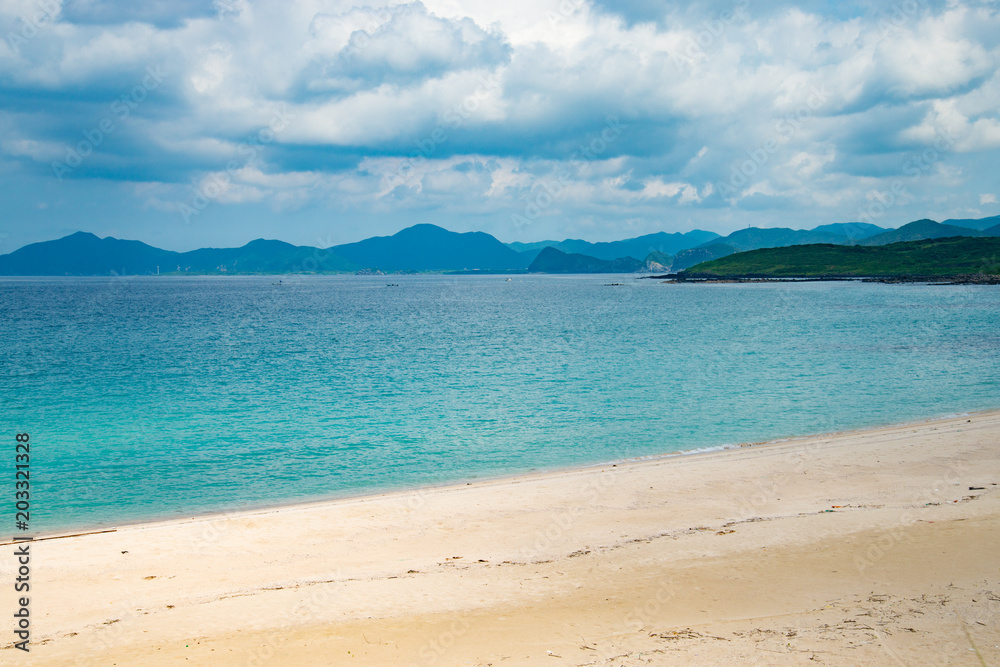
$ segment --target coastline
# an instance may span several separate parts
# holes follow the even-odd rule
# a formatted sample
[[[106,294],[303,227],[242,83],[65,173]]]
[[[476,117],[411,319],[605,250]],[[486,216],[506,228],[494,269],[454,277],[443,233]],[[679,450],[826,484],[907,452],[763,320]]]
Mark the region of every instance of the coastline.
[[[36,542],[103,533],[111,533],[126,529],[215,520],[254,515],[264,515],[287,510],[302,510],[358,501],[373,500],[396,496],[417,494],[528,479],[540,476],[558,475],[682,457],[690,457],[754,447],[759,448],[813,439],[869,433],[885,429],[928,424],[973,416],[1000,415],[1000,409],[945,414],[940,416],[812,434],[782,437],[764,441],[719,444],[669,452],[663,452],[584,464],[563,466],[476,478],[468,481],[463,479],[437,484],[369,492],[365,491],[344,496],[306,500],[279,501],[254,507],[223,510],[205,510],[183,517],[157,517],[117,523],[85,524],[75,527],[40,533],[33,537]],[[0,547],[15,544],[12,539],[0,538]]]
[[[901,656],[971,656],[969,640],[984,658],[999,658],[1000,570],[988,559],[1000,546],[1000,464],[995,452],[1000,435],[1000,411],[708,451],[679,453],[446,486],[119,527],[117,532],[51,539],[32,545],[38,562],[31,664],[65,664],[70,655],[81,664],[168,664],[186,659],[219,664],[324,664],[315,651],[346,651],[356,664],[444,664],[511,657],[507,664],[603,664],[618,652],[624,665],[641,653],[722,661],[767,647],[787,653],[777,664],[830,652],[863,665],[885,659],[887,646]],[[871,626],[874,639],[858,642],[853,628],[827,632],[800,615],[826,617],[852,599],[853,608],[879,607],[861,593],[892,601],[947,594],[953,602],[917,610],[906,629]],[[939,612],[969,621],[968,637],[925,624]],[[833,589],[815,559],[841,562]],[[571,647],[557,618],[586,636]],[[791,637],[765,625],[796,619]],[[774,572],[742,577],[765,561],[779,564]],[[13,571],[9,546],[0,557],[3,572]],[[963,596],[947,585],[992,591]],[[979,547],[951,554],[949,548],[973,542]],[[803,647],[807,638],[825,633],[817,647]],[[12,594],[0,598],[0,613],[7,613]],[[909,556],[927,550],[926,563]]]

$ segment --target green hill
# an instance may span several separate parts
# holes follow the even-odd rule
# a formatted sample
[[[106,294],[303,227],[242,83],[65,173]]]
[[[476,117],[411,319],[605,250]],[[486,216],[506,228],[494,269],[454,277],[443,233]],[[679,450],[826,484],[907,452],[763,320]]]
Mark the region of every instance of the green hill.
[[[984,236],[983,232],[971,228],[954,226],[943,224],[927,219],[921,219],[907,224],[897,229],[889,231],[863,239],[859,244],[864,245],[885,245],[902,242],[961,236],[973,237]]]
[[[905,276],[942,277],[973,274],[1000,274],[1000,237],[951,237],[897,243],[881,246],[846,246],[826,244],[803,245],[753,250],[698,264],[680,273],[681,279],[707,279],[802,277],[819,278],[850,277],[896,277]]]
[[[529,267],[528,272],[565,274],[582,273],[631,273],[643,269],[644,263],[631,257],[624,257],[609,261],[575,253],[565,253],[553,247],[548,247],[543,249]]]
[[[684,270],[700,263],[734,254],[738,251],[731,246],[719,243],[681,251],[677,254],[671,267],[672,271],[677,272]]]
[[[386,237],[373,237],[358,242],[334,246],[329,250],[334,254],[356,265],[390,271],[500,270],[524,270],[529,263],[526,258],[488,234],[481,232],[456,233],[431,224],[418,224]]]

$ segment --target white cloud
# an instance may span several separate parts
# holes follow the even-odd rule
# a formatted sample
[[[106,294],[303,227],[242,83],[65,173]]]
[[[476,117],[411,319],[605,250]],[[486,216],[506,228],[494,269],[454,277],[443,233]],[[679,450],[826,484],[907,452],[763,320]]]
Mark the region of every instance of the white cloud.
[[[920,124],[907,129],[901,134],[905,138],[915,140],[934,147],[941,151],[978,152],[1000,148],[1000,117],[981,117],[973,120],[962,111],[959,100],[948,99],[935,101]]]
[[[708,184],[704,189],[702,194],[699,194],[697,187],[689,183],[679,182],[665,182],[660,179],[653,179],[645,182],[639,194],[640,198],[649,199],[663,197],[671,198],[679,195],[678,202],[683,204],[700,202],[714,191],[712,184]]]
[[[906,161],[950,137],[911,190],[916,200],[946,209],[992,188],[987,170],[1000,146],[1000,7],[967,3],[921,8],[887,31],[873,9],[851,17],[818,4],[749,6],[716,25],[718,4],[656,10],[657,21],[628,21],[593,2],[451,0],[357,5],[347,0],[217,0],[217,15],[194,10],[184,21],[53,22],[14,52],[0,45],[0,77],[10,108],[0,108],[3,165],[42,167],[108,113],[109,104],[140,81],[146,66],[162,63],[169,75],[98,150],[73,177],[145,180],[160,186],[134,196],[167,208],[237,158],[238,168],[214,203],[289,205],[308,202],[390,213],[414,208],[491,214],[503,218],[545,183],[561,182],[561,194],[543,215],[617,224],[658,224],[679,208],[723,219],[750,205],[775,207],[773,215],[810,216],[816,204],[852,220],[867,191],[886,191],[894,179],[907,178]],[[288,124],[248,159],[246,138],[269,126],[278,108],[287,110]],[[0,28],[9,27],[31,0],[17,0],[0,8]],[[610,140],[600,138],[608,116],[620,117],[624,129]],[[592,159],[572,159],[573,153],[599,138],[604,146]],[[723,189],[749,160],[753,165],[733,189]]]
[[[998,202],[997,196],[994,194],[980,194],[979,199],[980,205],[993,204],[997,204]]]
[[[969,24],[982,18],[981,14],[960,7],[939,15],[926,17],[911,31],[895,31],[878,45],[876,53],[880,71],[884,79],[880,83],[887,86],[888,90],[904,97],[936,95],[945,95],[992,71],[996,64],[996,56],[988,52],[985,47],[973,40]]]
[[[786,165],[794,176],[801,182],[807,181],[819,174],[825,165],[831,162],[835,159],[835,153],[831,151],[821,155],[814,154],[804,151],[800,151],[791,157]]]
[[[521,171],[520,166],[516,161],[507,159],[497,161],[498,168],[491,172],[491,183],[490,188],[486,193],[486,197],[495,197],[503,195],[506,191],[515,190],[528,186],[531,181],[531,176],[527,173]]]
[[[215,90],[228,78],[232,76],[233,72],[232,61],[233,55],[230,49],[224,44],[220,43],[212,46],[208,53],[204,57],[198,67],[191,72],[188,79],[195,92],[202,95]]]
[[[0,144],[0,150],[8,155],[27,157],[35,161],[47,163],[51,161],[61,160],[65,157],[66,149],[63,145],[55,142],[38,141],[26,139],[3,140]]]

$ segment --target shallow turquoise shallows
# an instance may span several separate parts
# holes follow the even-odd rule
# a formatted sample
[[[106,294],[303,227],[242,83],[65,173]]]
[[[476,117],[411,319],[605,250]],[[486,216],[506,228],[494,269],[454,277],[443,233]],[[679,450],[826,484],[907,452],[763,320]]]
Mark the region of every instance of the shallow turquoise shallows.
[[[15,432],[31,433],[32,532],[50,532],[439,484],[684,450],[862,427],[1000,407],[1000,288],[834,283],[726,285],[667,285],[630,276],[397,277],[335,277],[237,277],[100,279],[24,278],[0,280],[2,433],[12,497]]]

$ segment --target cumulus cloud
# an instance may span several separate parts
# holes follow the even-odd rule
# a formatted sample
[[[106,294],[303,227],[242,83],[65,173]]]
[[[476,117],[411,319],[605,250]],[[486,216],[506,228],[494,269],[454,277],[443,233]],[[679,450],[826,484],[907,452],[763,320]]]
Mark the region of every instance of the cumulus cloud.
[[[990,187],[987,174],[1000,146],[1000,8],[989,2],[899,3],[891,8],[821,2],[753,4],[740,0],[702,3],[564,0],[496,4],[479,1],[230,0],[129,3],[107,0],[12,0],[0,7],[0,131],[0,170],[21,175],[37,192],[51,186],[54,163],[83,148],[89,151],[58,183],[77,181],[114,193],[118,180],[131,184],[136,205],[167,214],[223,180],[201,220],[223,215],[227,208],[312,211],[318,220],[331,209],[363,217],[424,210],[444,222],[471,215],[502,236],[531,205],[533,230],[589,224],[591,229],[655,231],[682,212],[685,226],[718,227],[789,223],[788,215],[849,220],[900,178],[910,187],[887,216],[947,216]],[[23,187],[3,194],[33,200]],[[150,67],[163,74],[149,86]]]
[[[499,31],[488,32],[467,17],[455,21],[430,14],[421,2],[384,8],[378,11],[356,9],[340,15],[318,15],[313,19],[312,27],[318,40],[330,40],[343,47],[327,62],[321,64],[321,79],[308,82],[312,89],[323,90],[324,80],[336,82],[344,78],[383,82],[402,82],[413,79],[439,77],[445,73],[469,69],[492,67],[509,61],[511,49]],[[342,38],[349,29],[347,40]]]
[[[689,183],[677,182],[672,182],[666,183],[659,179],[653,179],[643,184],[643,187],[639,194],[643,198],[653,198],[664,197],[671,198],[679,195],[678,201],[681,203],[699,202],[704,198],[698,194],[698,189]],[[705,187],[705,196],[711,194],[714,188],[711,183]]]

